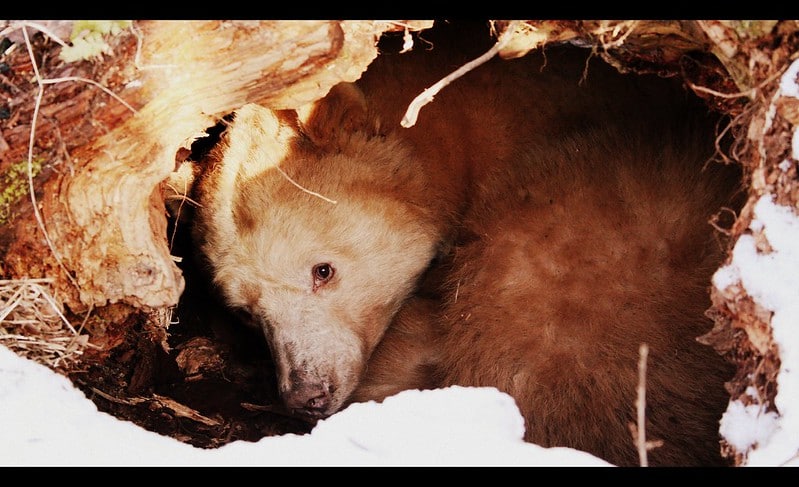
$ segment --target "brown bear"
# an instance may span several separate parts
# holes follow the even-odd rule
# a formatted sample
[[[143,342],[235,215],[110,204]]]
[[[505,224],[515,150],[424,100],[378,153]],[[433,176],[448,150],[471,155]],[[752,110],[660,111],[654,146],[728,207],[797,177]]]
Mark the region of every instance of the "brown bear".
[[[664,444],[650,452],[652,465],[720,465],[718,422],[727,400],[723,384],[733,373],[722,357],[695,340],[712,326],[705,316],[710,275],[721,263],[725,248],[708,220],[725,205],[733,205],[739,177],[735,169],[712,163],[714,120],[673,81],[647,76],[623,75],[576,47],[555,48],[514,60],[494,59],[446,87],[421,113],[416,125],[405,130],[398,123],[412,98],[484,48],[464,49],[462,43],[442,41],[427,50],[381,55],[357,83],[337,85],[324,99],[297,111],[277,112],[250,104],[234,113],[218,143],[201,162],[192,195],[198,202],[194,235],[225,300],[263,330],[276,363],[280,393],[288,409],[313,418],[328,417],[352,401],[379,400],[402,389],[452,385],[494,386],[514,397],[526,421],[526,440],[546,446],[568,446],[585,450],[618,465],[636,465],[639,457],[628,426],[634,421],[639,345],[646,343],[651,349],[647,387],[647,433]]]

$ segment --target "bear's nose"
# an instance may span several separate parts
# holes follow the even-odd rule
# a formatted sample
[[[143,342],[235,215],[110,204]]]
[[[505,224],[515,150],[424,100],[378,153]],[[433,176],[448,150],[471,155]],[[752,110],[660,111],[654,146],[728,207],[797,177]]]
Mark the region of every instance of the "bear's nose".
[[[325,417],[331,403],[331,396],[329,388],[326,383],[318,382],[301,382],[293,385],[291,389],[282,394],[283,400],[287,408],[296,413],[316,418]]]

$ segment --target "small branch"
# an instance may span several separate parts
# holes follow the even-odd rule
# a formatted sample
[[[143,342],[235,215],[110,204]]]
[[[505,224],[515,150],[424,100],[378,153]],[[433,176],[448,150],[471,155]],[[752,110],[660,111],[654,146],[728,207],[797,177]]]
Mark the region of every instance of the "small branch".
[[[142,398],[136,398],[124,399],[115,397],[108,394],[94,387],[90,387],[92,391],[99,396],[109,401],[117,404],[121,404],[130,406],[134,406],[140,404],[146,400]]]
[[[621,46],[634,31],[640,21],[634,20],[630,21],[626,21],[613,25],[611,28],[606,21],[600,23],[600,26],[595,33],[598,37],[602,37],[605,34],[610,33],[611,39],[615,38],[615,40],[607,41],[600,39],[600,43],[605,51]],[[622,32],[622,28],[626,28],[626,31]]]
[[[152,398],[138,397],[132,397],[125,399],[112,396],[94,387],[90,387],[92,391],[99,396],[113,403],[131,406],[136,406],[144,403],[157,406],[171,410],[176,416],[190,419],[212,427],[219,426],[221,423],[217,420],[210,418],[201,414],[195,410],[184,405],[168,397],[154,394]]]
[[[54,84],[69,81],[78,81],[93,85],[99,88],[110,96],[118,101],[135,114],[138,111],[112,91],[101,84],[93,80],[85,78],[72,76],[74,77],[51,78],[39,80],[43,84]]]
[[[756,88],[751,88],[745,92],[731,93],[724,93],[695,84],[696,83],[688,82],[689,85],[693,90],[705,93],[710,94],[717,97],[727,99],[747,97],[747,98],[754,99],[756,95]]]
[[[636,408],[637,414],[637,424],[631,424],[629,425],[639,457],[639,462],[641,467],[648,467],[648,462],[647,454],[649,450],[662,446],[663,442],[659,440],[646,441],[646,418],[645,414],[646,404],[646,373],[648,354],[648,344],[642,343],[639,348],[639,362],[638,366],[639,374],[639,380],[637,390]]]
[[[506,29],[492,48],[479,57],[465,64],[430,87],[426,89],[411,102],[400,123],[402,127],[409,128],[416,124],[419,112],[423,106],[433,101],[435,95],[450,83],[493,58],[508,42],[511,38],[518,21],[514,21]]]
[[[688,83],[691,88],[697,91],[709,94],[721,98],[726,99],[741,98],[745,97],[753,100],[756,98],[757,92],[780,77],[787,70],[788,66],[786,65],[765,79],[757,85],[745,91],[740,91],[736,93],[724,93],[701,86],[691,82]]]
[[[45,26],[41,24],[27,21],[24,21],[19,24],[22,26],[28,26],[33,28],[41,32],[54,41],[63,47],[67,47],[69,45]]]
[[[636,441],[639,457],[639,462],[642,467],[648,466],[645,425],[646,389],[646,370],[648,354],[648,345],[644,343],[639,346],[639,362],[638,366],[639,372],[639,379],[636,404],[637,410],[637,436]]]
[[[181,215],[183,207],[186,201],[192,202],[194,201],[186,196],[188,182],[184,180],[183,197],[179,197],[180,201],[174,220],[175,221],[172,234],[170,237],[169,248],[171,252],[174,246],[174,241],[177,234],[177,230]],[[177,195],[181,195],[171,184],[167,186],[174,191]]]
[[[212,427],[218,426],[222,424],[220,421],[203,415],[197,411],[174,400],[168,397],[155,394],[153,394],[153,401],[154,401],[161,406],[172,410],[176,416],[186,418],[206,425]]]

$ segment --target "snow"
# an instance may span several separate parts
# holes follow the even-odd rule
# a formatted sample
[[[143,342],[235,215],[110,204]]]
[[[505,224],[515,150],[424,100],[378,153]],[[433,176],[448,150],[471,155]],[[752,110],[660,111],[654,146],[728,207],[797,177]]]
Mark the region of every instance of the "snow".
[[[0,464],[8,466],[228,466],[423,465],[605,466],[609,464],[587,453],[567,448],[543,448],[523,441],[523,420],[512,398],[493,388],[452,387],[433,391],[405,391],[382,402],[355,404],[318,424],[310,434],[267,437],[255,442],[236,441],[216,449],[200,449],[144,429],[101,412],[66,378],[41,365],[18,356],[4,346],[0,346],[0,409],[4,418],[0,425]]]
[[[720,291],[739,282],[756,303],[772,313],[771,322],[773,338],[779,348],[780,370],[777,379],[777,395],[774,401],[780,415],[766,415],[757,403],[745,407],[739,400],[731,402],[721,422],[721,431],[725,438],[741,452],[748,452],[747,465],[780,465],[789,462],[799,466],[799,406],[797,402],[799,398],[799,347],[799,244],[799,220],[789,208],[775,204],[768,194],[758,200],[754,207],[754,217],[750,227],[753,231],[762,231],[773,251],[764,254],[757,250],[754,235],[742,235],[735,244],[730,264],[718,270],[713,279],[714,284]],[[756,401],[758,395],[753,391],[748,395]]]
[[[512,398],[493,388],[453,387],[430,391],[407,390],[380,403],[358,403],[319,423],[310,434],[267,437],[255,443],[236,441],[216,449],[199,449],[99,411],[67,378],[0,345],[0,465],[17,466],[58,465],[105,466],[201,465],[205,466],[318,465],[429,465],[606,466],[610,464],[585,452],[567,448],[546,448],[523,442],[523,420]],[[713,284],[721,290],[733,285],[742,286],[759,305],[772,312],[771,326],[781,359],[776,400],[779,413],[766,412],[752,389],[752,404],[731,401],[720,423],[720,434],[740,452],[746,452],[745,465],[799,465],[799,347],[799,221],[790,208],[779,206],[767,195],[755,204],[751,230],[763,233],[771,248],[770,253],[758,252],[753,235],[742,235],[735,244],[730,263],[714,273]]]
[[[795,60],[781,77],[779,89],[775,96],[785,96],[799,99],[799,60]],[[792,159],[799,161],[799,130],[794,130],[792,137]]]
[[[740,452],[746,453],[746,466],[775,465],[799,465],[799,350],[799,232],[799,220],[791,209],[776,204],[771,195],[764,195],[756,203],[750,229],[754,232],[762,232],[772,250],[766,253],[757,251],[755,238],[751,235],[741,235],[734,246],[731,263],[719,269],[714,275],[713,282],[717,289],[723,290],[732,285],[741,285],[758,305],[773,313],[771,318],[772,336],[779,349],[780,369],[777,378],[777,394],[774,402],[780,414],[764,411],[763,405],[759,403],[756,391],[746,391],[753,403],[745,406],[741,401],[731,401],[721,421],[720,431],[724,438]],[[795,60],[781,77],[779,89],[773,98],[786,97],[799,98],[799,60]],[[799,130],[794,130],[792,137],[792,160],[799,161]],[[785,159],[779,166],[782,171],[787,171],[793,163]],[[771,123],[776,106],[772,103],[767,123]]]
[[[199,449],[103,413],[63,376],[0,345],[0,458],[1,465],[18,466],[53,465],[117,466],[130,465],[225,465],[443,465],[598,466],[610,464],[585,452],[567,448],[546,448],[523,442],[523,420],[512,398],[493,388],[453,387],[430,391],[407,390],[382,402],[355,404],[318,424],[310,434],[267,437],[255,442],[236,441],[216,449]],[[771,323],[781,359],[776,400],[779,413],[765,412],[754,391],[749,391],[753,404],[731,401],[720,423],[720,434],[740,452],[746,452],[745,465],[799,465],[799,347],[799,221],[790,208],[776,205],[770,196],[764,196],[756,203],[750,229],[762,232],[772,249],[769,253],[758,252],[753,235],[742,235],[735,244],[730,263],[717,271],[712,281],[720,291],[731,285],[741,285],[758,304],[773,313]]]
[[[734,401],[729,404],[728,409],[723,416],[721,422],[720,432],[729,443],[734,446],[737,451],[745,452],[756,446],[762,439],[770,437],[779,426],[778,414],[771,412],[764,412],[762,405],[755,404],[745,405],[740,401]],[[749,390],[747,394],[751,397],[756,397],[756,391]]]
[[[779,91],[782,96],[788,96],[796,98],[799,98],[799,84],[797,84],[797,79],[799,76],[799,60],[792,63],[782,76],[780,82],[780,87]]]

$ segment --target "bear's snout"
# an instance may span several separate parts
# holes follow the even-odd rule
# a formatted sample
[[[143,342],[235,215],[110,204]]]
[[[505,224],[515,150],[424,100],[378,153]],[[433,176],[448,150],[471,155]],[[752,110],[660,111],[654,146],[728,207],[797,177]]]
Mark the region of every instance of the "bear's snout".
[[[291,388],[281,393],[282,398],[284,403],[288,409],[297,414],[315,418],[320,418],[329,415],[329,411],[331,404],[331,391],[329,385],[326,381],[303,380],[292,382]]]

